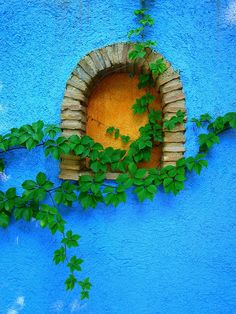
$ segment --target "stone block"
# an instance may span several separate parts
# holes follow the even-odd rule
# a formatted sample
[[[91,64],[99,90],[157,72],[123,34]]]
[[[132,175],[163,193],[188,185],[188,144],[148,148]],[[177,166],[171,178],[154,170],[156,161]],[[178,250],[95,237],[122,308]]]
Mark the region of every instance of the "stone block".
[[[172,66],[170,66],[165,72],[158,76],[156,83],[156,86],[159,91],[160,87],[161,86],[172,80],[179,78],[179,73],[174,70]]]
[[[78,161],[81,159],[79,157],[74,155],[75,154],[70,154],[68,155],[62,154],[61,157],[62,160],[69,160]]]
[[[172,118],[174,116],[176,116],[176,112],[171,112],[173,113],[165,113],[164,116],[164,120],[168,120]],[[186,121],[187,120],[187,116],[184,116],[184,121]]]
[[[87,98],[83,92],[76,88],[68,85],[65,92],[64,96],[75,100],[79,100],[87,103]]]
[[[121,64],[127,64],[128,57],[128,53],[131,48],[132,46],[133,48],[133,44],[127,44],[129,43],[125,44],[124,43],[123,48],[120,61],[121,61]]]
[[[73,180],[77,181],[79,178],[79,172],[76,170],[69,170],[61,169],[61,171],[59,177],[60,179],[67,180]]]
[[[112,46],[108,46],[104,48],[106,51],[108,57],[110,61],[112,66],[116,65],[115,64],[115,60],[113,47]]]
[[[108,70],[111,66],[111,62],[108,56],[107,52],[105,48],[101,48],[103,49],[99,49],[99,51],[104,61],[105,65],[105,66]]]
[[[173,130],[164,130],[164,132],[182,132],[180,131],[184,132],[185,130],[186,129],[184,124],[177,124]]]
[[[64,129],[62,133],[62,136],[67,137],[67,138],[71,136],[71,135],[75,135],[82,136],[85,134],[85,130],[76,130]]]
[[[88,91],[88,85],[82,80],[75,75],[73,73],[67,82],[67,85],[69,85],[78,89],[85,93]]]
[[[74,170],[78,171],[81,170],[82,166],[80,160],[63,159],[61,161],[60,168],[64,170]]]
[[[178,142],[184,143],[185,141],[185,137],[183,133],[184,132],[165,132],[164,135],[164,142],[167,143],[180,143]]]
[[[63,110],[61,114],[61,120],[75,120],[80,121],[86,123],[86,116],[84,112],[80,111],[74,111],[67,109],[68,110]]]
[[[61,122],[61,128],[69,130],[80,130],[85,131],[86,129],[85,124],[80,121],[72,120],[65,120]]]
[[[89,86],[91,85],[93,78],[79,65],[78,64],[72,73],[77,76],[77,77],[83,81]]]
[[[181,100],[185,99],[185,97],[182,90],[174,90],[176,91],[172,91],[162,95],[162,101],[163,105],[167,105],[166,104]]]
[[[126,64],[126,60],[124,63],[122,59],[123,55],[124,46],[127,44],[123,43],[119,43],[115,46],[117,47],[117,51],[118,63],[120,64],[124,64],[122,65]]]
[[[164,94],[169,92],[177,90],[182,89],[182,85],[180,80],[179,79],[175,79],[173,80],[168,82],[160,87],[160,93]]]
[[[73,110],[76,111],[81,111],[85,113],[86,113],[87,110],[86,103],[76,100],[70,98],[64,97],[62,105],[62,110],[64,110],[69,109],[73,111]]]
[[[176,166],[176,162],[175,161],[171,161],[169,162],[162,162],[162,167],[165,167],[171,165],[172,166]]]
[[[174,153],[170,152],[172,153],[165,152],[165,154],[163,154],[162,159],[162,161],[167,162],[171,162],[176,161],[183,157],[183,153],[176,152],[178,153],[172,152]]]
[[[164,105],[163,112],[164,113],[175,113],[180,110],[183,112],[187,111],[186,110],[185,104],[185,100],[181,100],[179,101],[174,102],[172,103],[168,103],[165,107]]]
[[[120,57],[121,49],[123,47],[119,47],[119,44],[114,44],[112,45],[113,55],[113,59],[114,63],[112,63],[116,66],[119,66],[120,64],[121,55]]]
[[[89,55],[85,56],[79,63],[79,64],[87,74],[91,77],[95,77],[97,75],[98,71],[98,70],[95,65],[93,61]]]
[[[179,143],[164,143],[163,147],[162,149],[164,153],[167,152],[185,152],[185,146],[184,148],[183,144]]]
[[[105,63],[101,55],[100,54],[93,51],[89,53],[89,56],[92,60],[98,72],[103,71],[106,67]]]

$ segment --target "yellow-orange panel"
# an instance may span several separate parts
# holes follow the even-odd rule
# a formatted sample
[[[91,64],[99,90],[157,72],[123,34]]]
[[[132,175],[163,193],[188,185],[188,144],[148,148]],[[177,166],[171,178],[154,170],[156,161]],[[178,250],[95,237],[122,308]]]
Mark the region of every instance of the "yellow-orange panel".
[[[139,137],[139,128],[147,123],[147,113],[134,115],[132,110],[132,106],[135,102],[135,100],[145,94],[145,89],[138,89],[138,77],[136,76],[131,77],[126,73],[114,73],[102,79],[93,90],[88,103],[88,110],[87,115],[88,119],[86,129],[86,133],[96,141],[101,143],[105,148],[110,146],[117,148],[128,149],[129,144],[122,144],[119,139],[114,139],[111,135],[106,134],[106,130],[109,126],[113,126],[119,129],[122,135],[129,135],[133,141]],[[159,148],[154,148],[151,162],[147,164],[142,163],[142,166],[158,166],[160,161],[161,151]],[[150,107],[157,109],[160,109],[160,100],[158,94],[155,89],[151,89],[151,93],[156,96],[156,99]]]

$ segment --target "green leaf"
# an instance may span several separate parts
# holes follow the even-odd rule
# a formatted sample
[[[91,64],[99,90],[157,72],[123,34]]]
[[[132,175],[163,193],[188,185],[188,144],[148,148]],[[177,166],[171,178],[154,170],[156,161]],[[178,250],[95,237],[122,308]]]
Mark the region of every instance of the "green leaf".
[[[185,181],[186,179],[184,175],[177,175],[175,178],[175,180],[180,181]]]
[[[32,180],[27,180],[23,182],[22,187],[27,190],[31,190],[35,188],[36,186],[36,182],[35,182]]]
[[[77,256],[73,256],[70,260],[70,261],[67,265],[70,269],[71,272],[77,271],[81,271],[82,270],[81,265],[83,262],[84,261],[80,258],[75,257]]]
[[[64,202],[65,198],[63,192],[61,190],[57,191],[54,195],[54,197],[56,204],[60,204]]]
[[[80,240],[80,236],[76,234],[73,234],[71,230],[67,231],[65,239],[64,237],[61,242],[67,246],[69,248],[73,247],[77,247],[79,245],[78,242],[79,238]]]
[[[46,180],[46,176],[43,172],[39,172],[36,178],[36,183],[37,181],[38,185],[43,186],[45,184]]]
[[[106,133],[111,134],[114,132],[115,128],[113,127],[109,127],[106,129]]]
[[[89,291],[86,291],[82,290],[81,293],[81,300],[83,300],[87,298],[88,300],[89,298]]]
[[[201,160],[200,159],[199,164],[204,167],[208,167],[208,163],[207,160]]]
[[[11,199],[16,197],[16,188],[10,188],[6,191],[6,195],[7,199]]]
[[[172,184],[173,180],[172,178],[166,178],[166,180],[165,178],[163,182],[164,188],[170,186],[168,185]]]
[[[38,188],[40,189],[36,189],[34,193],[34,198],[35,200],[41,202],[39,201],[43,201],[46,197],[46,191],[42,188]]]
[[[135,163],[130,163],[128,166],[129,173],[133,176],[135,176],[136,170],[137,172],[137,167]]]
[[[202,168],[202,166],[198,163],[194,163],[193,170],[199,175],[200,175]]]
[[[14,207],[15,203],[14,199],[9,200],[5,201],[5,210],[9,212],[11,212],[11,211]]]
[[[3,172],[5,168],[5,163],[3,159],[1,157],[0,160],[0,172]]]
[[[33,149],[36,145],[36,144],[32,138],[29,138],[26,142],[26,148],[29,150]]]
[[[149,66],[152,73],[152,74],[157,75],[161,74],[165,72],[167,68],[166,64],[164,63],[164,59],[162,58],[160,58],[155,61],[156,62],[150,63],[150,65]]]
[[[9,225],[9,223],[10,219],[8,215],[3,212],[0,212],[0,227],[5,228]]]
[[[143,9],[138,9],[134,10],[134,13],[136,16],[140,15],[144,15],[147,10],[146,8],[141,8]]]
[[[137,195],[140,202],[143,202],[147,197],[148,199],[148,193],[145,188],[141,186],[142,187],[137,187],[135,190],[135,192]]]
[[[22,211],[23,217],[26,221],[30,221],[33,216],[33,212],[31,208],[24,208]]]
[[[92,283],[91,285],[90,281],[88,277],[86,278],[82,281],[80,281],[77,283],[81,286],[82,290],[90,290],[92,286]]]
[[[147,169],[138,169],[135,174],[135,178],[140,179],[144,177],[147,171],[145,170]]]
[[[149,192],[153,194],[155,194],[157,191],[157,187],[154,185],[151,185],[147,186],[148,193]]]
[[[107,186],[109,187],[105,187],[103,191],[105,193],[114,193],[115,188],[111,186]]]
[[[54,252],[54,256],[53,261],[56,263],[54,264],[58,264],[62,262],[62,263],[64,262],[66,258],[66,254],[65,249],[66,248],[62,247],[61,248],[57,250]]]
[[[130,141],[130,137],[129,136],[121,135],[120,137],[122,142],[126,144]]]
[[[119,129],[116,128],[115,130],[115,134],[114,135],[115,139],[117,139],[119,137],[120,133]]]
[[[74,289],[75,284],[77,281],[74,275],[72,274],[71,273],[65,282],[66,288],[66,290],[73,290],[73,287]]]

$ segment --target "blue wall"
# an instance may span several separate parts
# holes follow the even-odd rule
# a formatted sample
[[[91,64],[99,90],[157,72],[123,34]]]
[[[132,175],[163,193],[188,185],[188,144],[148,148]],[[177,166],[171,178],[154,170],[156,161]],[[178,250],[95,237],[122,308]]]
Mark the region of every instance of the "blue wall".
[[[160,191],[153,202],[138,203],[135,197],[130,193],[127,204],[115,208],[102,206],[84,213],[78,205],[70,211],[62,210],[70,227],[81,235],[80,252],[85,261],[82,276],[89,275],[93,284],[90,301],[80,301],[77,292],[68,293],[64,291],[65,270],[63,266],[55,267],[52,262],[53,251],[59,244],[59,238],[52,239],[50,233],[41,229],[34,220],[31,224],[22,222],[14,223],[6,230],[0,230],[0,314],[36,313],[143,314],[229,314],[236,313],[236,291],[235,270],[236,262],[235,239],[236,235],[235,188],[235,154],[236,144],[234,131],[230,131],[221,138],[221,144],[213,149],[209,157],[209,168],[203,171],[201,177],[191,174],[186,184],[186,189],[177,196],[167,196]],[[78,60],[91,50],[114,42],[127,40],[125,35],[133,23],[132,10],[137,7],[139,1],[127,0],[14,0],[8,1],[0,0],[1,21],[0,50],[0,103],[1,133],[6,132],[9,128],[41,119],[48,123],[59,123],[60,108],[66,81]],[[188,120],[205,112],[214,116],[235,110],[236,54],[236,2],[224,0],[200,1],[163,0],[155,2],[152,10],[157,22],[153,35],[159,42],[159,50],[181,73],[187,100]],[[42,171],[49,173],[50,179],[55,180],[59,172],[58,163],[45,158],[38,148],[33,152],[8,153],[6,175],[1,177],[2,190],[14,185],[20,190],[20,184],[27,178],[34,178],[37,172]],[[186,156],[196,153],[196,129],[188,122],[187,127]]]

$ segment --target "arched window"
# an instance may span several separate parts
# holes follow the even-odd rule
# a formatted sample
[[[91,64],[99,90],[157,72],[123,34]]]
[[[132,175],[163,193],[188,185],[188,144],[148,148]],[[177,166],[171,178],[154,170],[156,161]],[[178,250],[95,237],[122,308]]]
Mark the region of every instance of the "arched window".
[[[114,141],[106,132],[107,127],[112,126],[119,128],[124,135],[128,135],[133,139],[138,138],[138,130],[140,126],[146,124],[145,117],[134,117],[132,112],[131,107],[135,99],[141,96],[143,92],[136,88],[138,80],[137,75],[141,73],[149,73],[149,63],[154,61],[162,56],[149,48],[146,59],[139,62],[134,62],[128,58],[128,52],[132,47],[132,43],[117,43],[88,53],[76,66],[67,82],[62,106],[61,121],[61,127],[64,136],[69,136],[73,134],[82,135],[87,134],[105,146],[122,147],[121,141]],[[155,95],[157,100],[154,107],[163,111],[163,120],[167,119],[176,114],[178,110],[185,111],[185,100],[179,75],[166,60],[167,70],[155,79],[155,86],[152,91]],[[185,150],[184,145],[185,139],[184,135],[185,125],[177,125],[174,130],[164,132],[164,141],[161,149],[153,149],[152,159],[149,165],[157,167],[170,164],[174,165],[177,160],[182,157]],[[76,180],[86,171],[86,165],[75,156],[70,155],[62,157],[60,178]],[[111,174],[108,178],[115,178]]]

